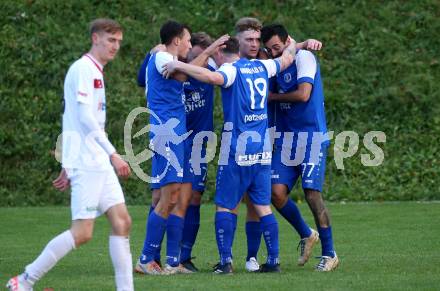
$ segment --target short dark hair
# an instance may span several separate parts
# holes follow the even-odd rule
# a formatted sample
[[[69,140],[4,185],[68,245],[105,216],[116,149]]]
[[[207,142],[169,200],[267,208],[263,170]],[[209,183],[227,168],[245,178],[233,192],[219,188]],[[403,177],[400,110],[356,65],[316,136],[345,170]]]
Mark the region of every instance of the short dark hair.
[[[277,24],[273,24],[265,26],[264,26],[261,31],[261,40],[263,44],[267,42],[274,36],[278,36],[283,43],[285,43],[286,42],[288,37],[288,33],[286,29],[283,25]]]
[[[213,42],[212,38],[206,33],[204,32],[196,32],[191,35],[191,43],[193,47],[197,45],[204,49],[208,48]]]
[[[235,25],[235,29],[236,33],[239,33],[244,31],[251,30],[260,31],[262,27],[262,24],[258,19],[249,17],[243,17],[237,21]]]
[[[184,34],[185,28],[190,34],[191,32],[190,28],[187,25],[171,20],[163,24],[160,30],[160,34],[161,42],[162,44],[167,45],[171,44],[172,40],[176,37],[182,38]]]
[[[222,53],[227,54],[238,54],[239,52],[239,42],[237,38],[233,37],[232,37],[224,43],[225,47],[221,49],[220,49]]]
[[[111,19],[105,18],[94,19],[90,24],[89,27],[90,36],[94,33],[106,32],[112,34],[118,32],[122,32],[122,28],[120,24],[116,21]]]

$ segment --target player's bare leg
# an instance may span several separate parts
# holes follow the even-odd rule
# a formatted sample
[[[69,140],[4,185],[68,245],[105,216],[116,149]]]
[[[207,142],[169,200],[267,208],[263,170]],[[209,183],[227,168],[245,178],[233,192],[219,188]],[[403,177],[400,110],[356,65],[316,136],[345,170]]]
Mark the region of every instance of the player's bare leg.
[[[160,199],[154,210],[158,215],[166,219],[167,219],[171,211],[175,206],[177,203],[181,188],[181,183],[171,183],[161,187],[160,192]]]
[[[117,290],[134,290],[133,283],[132,257],[130,249],[129,239],[129,235],[131,228],[131,218],[128,212],[126,205],[123,203],[110,207],[106,213],[106,215],[112,227],[112,231],[109,240],[109,249],[115,273],[115,278]]]
[[[318,230],[320,234],[322,247],[322,255],[320,263],[316,267],[316,271],[330,271],[335,269],[339,265],[339,260],[334,250],[333,245],[332,235],[329,212],[325,205],[321,192],[314,190],[308,189],[304,189],[306,200],[313,214]]]
[[[92,238],[94,223],[94,219],[85,219],[83,220],[76,220],[72,221],[71,228],[60,234],[51,240],[46,246],[37,259],[30,264],[25,268],[25,272],[9,280],[7,287],[11,290],[32,290],[34,284],[39,280],[50,270],[55,266],[57,262],[74,249],[87,242]]]
[[[283,184],[272,184],[272,202],[275,207],[278,211],[295,229],[301,238],[298,247],[300,250],[300,255],[298,259],[298,265],[303,266],[309,259],[312,253],[313,248],[319,240],[319,236],[318,232],[312,229],[306,224],[301,215],[298,208],[294,202],[289,198],[288,193],[288,189],[287,185]]]

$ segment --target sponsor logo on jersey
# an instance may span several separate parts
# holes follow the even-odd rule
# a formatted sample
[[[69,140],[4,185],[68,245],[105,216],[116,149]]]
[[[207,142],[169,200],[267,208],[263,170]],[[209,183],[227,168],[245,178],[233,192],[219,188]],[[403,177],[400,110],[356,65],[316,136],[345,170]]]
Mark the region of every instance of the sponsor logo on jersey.
[[[267,114],[265,113],[261,113],[263,114],[253,114],[245,115],[244,120],[245,123],[250,122],[257,121],[261,121],[267,119]]]
[[[204,99],[202,99],[200,92],[194,91],[192,92],[191,93],[191,97],[186,100],[185,105],[185,109],[186,113],[188,113],[197,110],[197,109],[205,107],[206,100]]]
[[[237,164],[241,166],[248,166],[253,165],[258,163],[261,164],[271,164],[272,154],[272,152],[260,152],[262,153],[251,154],[239,155],[238,157]]]

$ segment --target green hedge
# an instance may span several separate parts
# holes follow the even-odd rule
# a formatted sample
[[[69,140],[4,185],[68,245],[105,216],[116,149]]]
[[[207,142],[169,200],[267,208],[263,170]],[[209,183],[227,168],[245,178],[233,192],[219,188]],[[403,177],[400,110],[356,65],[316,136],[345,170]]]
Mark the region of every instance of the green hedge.
[[[337,133],[347,130],[357,131],[361,137],[370,130],[379,130],[386,133],[387,142],[380,145],[385,151],[385,160],[380,167],[363,167],[360,162],[360,153],[368,152],[361,145],[359,153],[345,161],[345,170],[338,170],[333,160],[333,147],[330,148],[325,189],[327,200],[385,200],[440,199],[438,138],[440,134],[439,97],[440,87],[439,50],[440,44],[440,1],[195,1],[187,0],[165,1],[41,1],[3,1],[0,5],[1,40],[0,65],[0,206],[68,204],[69,194],[53,191],[50,181],[55,178],[60,168],[53,155],[56,139],[61,129],[61,103],[64,76],[70,64],[87,51],[90,45],[87,33],[87,22],[98,17],[110,17],[118,20],[125,28],[123,45],[117,59],[106,67],[106,82],[108,102],[108,133],[119,151],[123,153],[123,127],[126,116],[134,108],[145,104],[143,91],[136,86],[137,69],[147,50],[159,41],[158,33],[161,23],[171,17],[191,25],[194,31],[205,31],[215,36],[231,31],[235,21],[242,16],[255,16],[266,23],[277,22],[285,24],[296,39],[317,38],[324,42],[324,49],[319,53],[325,89],[327,114],[329,128]],[[148,185],[133,176],[123,185],[129,204],[146,203],[150,198]],[[212,199],[214,188],[215,162],[209,168],[209,180],[205,200]],[[216,129],[220,130],[222,114],[218,97],[215,106]],[[137,150],[146,145],[146,140],[137,141]],[[300,200],[301,194],[297,188],[293,195]],[[143,126],[139,120],[137,127]]]

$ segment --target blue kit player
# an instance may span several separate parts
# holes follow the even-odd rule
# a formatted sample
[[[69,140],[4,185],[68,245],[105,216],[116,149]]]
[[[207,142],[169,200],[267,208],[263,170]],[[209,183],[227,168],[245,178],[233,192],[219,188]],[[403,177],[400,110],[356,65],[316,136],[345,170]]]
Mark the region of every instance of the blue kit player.
[[[338,266],[339,261],[333,247],[332,232],[328,210],[325,206],[321,193],[324,180],[328,141],[324,105],[324,98],[323,89],[319,66],[316,58],[311,52],[304,50],[297,50],[295,62],[276,77],[277,93],[270,94],[269,101],[275,102],[275,120],[276,130],[282,133],[281,138],[276,138],[272,162],[272,202],[283,217],[294,227],[301,237],[300,245],[301,253],[298,264],[302,266],[307,262],[314,244],[320,239],[322,247],[322,258],[316,267],[316,271],[332,271]],[[282,25],[275,24],[263,27],[261,34],[262,41],[271,56],[276,57],[283,53],[288,44],[288,33]],[[306,200],[314,216],[315,222],[318,229],[318,233],[306,224],[293,200],[287,196],[298,178],[301,178]]]
[[[236,22],[235,27],[236,36],[239,41],[240,47],[239,45],[240,56],[250,59],[267,59],[268,55],[264,50],[260,49],[260,41],[262,24],[258,19],[250,17],[243,17]],[[246,229],[247,247],[248,250],[246,258],[246,270],[250,272],[259,271],[259,264],[257,260],[257,256],[260,245],[262,235],[262,231],[259,218],[248,199],[247,200],[245,195],[245,200],[247,207],[247,213],[245,231]],[[320,50],[322,43],[313,39],[309,39],[296,45],[296,49],[303,49]],[[269,126],[273,127],[271,118],[273,115],[269,114],[268,118]],[[269,103],[268,111],[274,109],[271,103]],[[271,87],[273,83],[274,76],[271,80],[269,87]]]
[[[136,272],[155,275],[162,274],[172,274],[180,272],[182,269],[178,261],[179,247],[167,245],[167,255],[169,259],[164,269],[154,260],[168,226],[172,224],[170,237],[176,236],[176,240],[180,242],[183,228],[183,218],[170,214],[174,203],[178,200],[184,176],[184,171],[186,159],[185,154],[184,141],[174,143],[170,141],[186,134],[186,121],[184,101],[183,83],[187,77],[182,74],[176,74],[171,78],[167,79],[162,76],[163,70],[163,65],[177,57],[186,58],[191,46],[190,40],[191,36],[189,28],[182,24],[172,21],[168,21],[160,29],[161,42],[165,46],[165,50],[154,53],[148,62],[146,76],[148,85],[146,91],[149,109],[155,113],[150,115],[150,124],[160,129],[150,133],[150,146],[156,153],[152,159],[152,178],[160,187],[160,199],[154,210],[149,213],[146,235],[142,252],[135,268]],[[158,154],[159,147],[169,153],[164,155]],[[173,124],[169,129],[168,124]],[[178,165],[177,167],[170,165]]]
[[[180,187],[179,199],[171,212],[167,227],[167,264],[166,268],[169,272],[173,266],[180,273],[190,273],[199,271],[191,261],[191,252],[196,239],[200,223],[200,204],[205,185],[207,170],[207,164],[201,159],[205,154],[206,141],[202,138],[198,138],[198,133],[206,131],[213,132],[213,104],[214,90],[213,86],[190,78],[183,83],[185,114],[186,112],[186,129],[191,133],[184,142],[183,182]],[[209,57],[220,44],[229,37],[226,35],[213,42],[207,33],[192,33],[191,40],[192,47],[187,56],[186,60],[194,64],[205,66],[214,71],[215,62]],[[150,215],[161,198],[160,189],[160,181],[156,180],[151,185],[153,196]],[[145,72],[152,54],[148,53],[138,74],[138,85],[145,86],[147,80]],[[199,171],[192,169],[190,159],[194,147],[199,150],[197,167]],[[154,256],[155,263],[160,266],[160,245]],[[165,47],[161,44],[152,49],[153,54],[157,51],[163,51]],[[141,266],[137,269],[142,270]],[[144,271],[141,273],[149,273]]]
[[[220,262],[213,273],[220,274],[232,274],[232,247],[234,231],[234,215],[232,211],[237,207],[246,191],[260,219],[268,252],[267,262],[261,266],[260,272],[279,272],[278,224],[270,207],[271,200],[270,181],[271,145],[267,140],[267,110],[268,80],[293,62],[295,53],[295,44],[293,40],[281,57],[275,60],[250,60],[239,57],[239,44],[237,39],[231,38],[214,56],[217,65],[221,66],[217,71],[213,72],[207,69],[194,66],[177,61],[171,62],[165,66],[167,75],[179,71],[203,82],[222,86],[222,99],[225,123],[222,135],[222,143],[216,185],[215,201],[217,210],[215,220],[216,238],[220,256]]]

